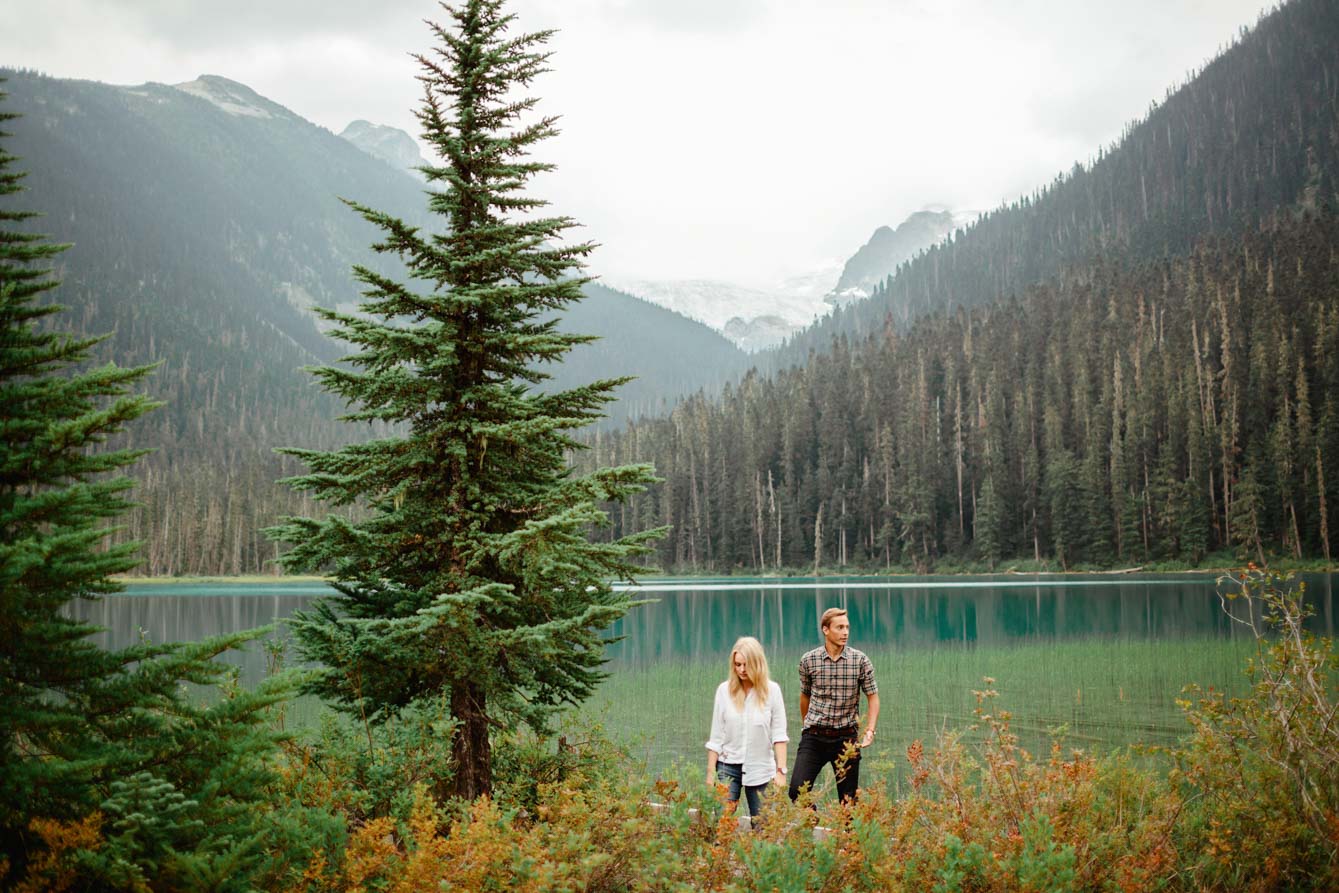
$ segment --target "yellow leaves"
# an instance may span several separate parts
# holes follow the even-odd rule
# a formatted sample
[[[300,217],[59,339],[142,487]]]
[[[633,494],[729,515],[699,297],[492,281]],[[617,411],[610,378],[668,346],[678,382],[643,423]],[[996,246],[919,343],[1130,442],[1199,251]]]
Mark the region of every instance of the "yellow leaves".
[[[387,817],[370,820],[355,832],[347,848],[343,890],[347,893],[364,893],[368,881],[385,877],[391,873],[391,869],[399,865],[400,853],[393,839],[394,821]]]
[[[911,780],[914,790],[919,791],[930,777],[930,769],[924,765],[924,747],[920,739],[916,739],[908,746],[906,754],[913,771]]]
[[[29,827],[41,840],[45,848],[32,855],[25,878],[10,888],[14,893],[60,893],[71,888],[79,878],[77,868],[70,856],[79,851],[96,851],[103,844],[101,833],[103,818],[100,813],[95,812],[79,820],[65,822],[40,818],[31,820]],[[0,879],[4,879],[6,873],[0,873]]]
[[[302,893],[313,893],[313,891],[322,891],[330,888],[331,880],[327,874],[327,862],[324,852],[317,850],[308,863],[299,882]]]
[[[393,887],[391,893],[414,893],[418,891],[436,889],[447,862],[448,842],[439,834],[439,824],[435,804],[423,785],[416,787],[414,804],[410,820],[410,853]]]
[[[848,741],[845,745],[833,764],[835,777],[838,782],[843,781],[850,770],[852,763],[860,758],[859,750],[855,741]]]

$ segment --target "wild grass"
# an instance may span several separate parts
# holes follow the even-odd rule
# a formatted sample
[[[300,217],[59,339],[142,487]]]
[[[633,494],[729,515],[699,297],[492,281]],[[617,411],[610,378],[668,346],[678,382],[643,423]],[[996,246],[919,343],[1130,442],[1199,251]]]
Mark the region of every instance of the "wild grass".
[[[932,741],[943,731],[966,729],[972,724],[983,677],[993,677],[1001,706],[1013,712],[1012,726],[1023,746],[1035,753],[1046,753],[1055,735],[1062,735],[1066,746],[1100,754],[1130,745],[1170,745],[1191,731],[1175,701],[1191,683],[1237,696],[1249,687],[1241,668],[1257,647],[1254,639],[1198,639],[1157,641],[1077,640],[983,648],[958,645],[931,649],[864,649],[875,665],[881,705],[876,742],[865,754],[861,786],[884,785],[895,794],[905,782],[904,752],[914,740]],[[674,661],[641,668],[617,667],[582,711],[598,719],[655,773],[671,773],[675,764],[704,765],[710,706],[716,686],[725,678],[725,656],[717,660]],[[771,673],[785,694],[792,759],[801,728],[798,706],[797,654],[769,654]]]

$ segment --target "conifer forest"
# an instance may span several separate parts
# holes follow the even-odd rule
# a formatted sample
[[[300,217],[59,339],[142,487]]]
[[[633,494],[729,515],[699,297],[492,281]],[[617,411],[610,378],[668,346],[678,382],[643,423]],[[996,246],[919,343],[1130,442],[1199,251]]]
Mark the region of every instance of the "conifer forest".
[[[828,350],[773,376],[751,375],[717,399],[687,400],[666,417],[592,439],[593,462],[617,462],[635,456],[651,459],[664,482],[614,513],[613,535],[652,521],[672,527],[658,554],[664,567],[720,571],[822,568],[932,570],[941,561],[1030,559],[1068,565],[1135,566],[1155,559],[1197,564],[1212,551],[1233,550],[1263,564],[1265,554],[1331,558],[1339,448],[1339,227],[1330,211],[1283,217],[1243,235],[1207,237],[1188,255],[1124,266],[1102,258],[1005,303],[943,313],[857,340],[839,334]]]
[[[1094,0],[1038,11],[972,0],[973,60],[933,44],[945,14],[922,4],[837,4],[802,19],[786,4],[440,2],[401,32],[403,9],[324,3],[318,27],[298,4],[132,4],[90,24],[82,0],[48,0],[17,39],[0,30],[0,79],[0,889],[17,893],[416,893],[421,890],[1018,893],[1339,891],[1339,0],[1287,0],[1260,12],[1132,122],[1102,124],[1127,84],[1097,60],[1151,60],[1221,24],[1198,2],[1136,13]],[[940,89],[953,118],[991,120],[974,93],[995,97],[1028,147],[1121,132],[1029,193],[980,212],[929,204],[868,240],[841,268],[781,270],[794,232],[839,227],[867,195],[833,196],[838,169],[862,190],[902,142],[960,132],[947,114],[923,130],[872,127]],[[316,51],[342,70],[320,71],[320,124],[224,74],[125,86],[30,67],[224,58],[278,72]],[[707,275],[601,283],[603,249],[647,263],[647,244],[686,271],[766,248],[768,289]],[[416,93],[416,134],[358,118],[337,136],[328,118],[391,90],[367,68],[391,42]],[[783,88],[757,96],[754,43],[772,52],[798,33],[828,94],[815,110]],[[894,31],[858,128],[841,111],[871,59],[814,44],[831,18],[851,41]],[[780,145],[749,144],[782,96],[796,144],[815,127],[832,154],[768,175]],[[803,227],[773,227],[752,201],[715,194],[762,181],[790,201]],[[1074,83],[1022,98],[1001,85],[1058,61]],[[972,166],[1007,162],[1000,117],[979,128]],[[579,72],[565,83],[570,119],[543,92],[565,63]],[[895,177],[907,194],[941,159],[924,156]],[[934,49],[934,77],[902,63],[916,42]],[[712,65],[729,74],[699,97],[689,85]],[[793,74],[798,60],[777,50],[768,78]],[[301,76],[267,86],[312,98]],[[686,68],[656,64],[665,42]]]

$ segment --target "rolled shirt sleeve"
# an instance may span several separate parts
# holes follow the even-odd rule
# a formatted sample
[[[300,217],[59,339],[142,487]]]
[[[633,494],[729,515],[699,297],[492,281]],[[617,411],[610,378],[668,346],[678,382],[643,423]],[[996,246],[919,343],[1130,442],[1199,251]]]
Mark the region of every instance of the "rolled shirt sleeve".
[[[802,658],[799,664],[800,690],[801,695],[808,696],[812,694],[812,669],[805,658]]]
[[[771,681],[769,702],[771,707],[770,740],[772,744],[789,741],[787,730],[787,719],[784,698],[778,684]]]
[[[872,663],[867,656],[862,655],[863,659],[859,680],[860,689],[867,695],[877,694],[877,684],[875,678],[874,669]]]

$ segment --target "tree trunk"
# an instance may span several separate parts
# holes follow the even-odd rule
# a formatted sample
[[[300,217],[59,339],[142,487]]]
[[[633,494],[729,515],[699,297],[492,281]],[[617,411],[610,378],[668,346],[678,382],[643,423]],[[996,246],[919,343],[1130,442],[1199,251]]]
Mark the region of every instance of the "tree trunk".
[[[1326,500],[1326,494],[1324,474],[1321,450],[1317,445],[1316,452],[1317,483],[1319,498],[1320,537],[1324,557],[1327,563],[1331,562],[1331,555],[1329,537],[1328,512]]]
[[[814,532],[814,577],[819,576],[821,571],[820,567],[822,551],[822,522],[824,505],[820,503],[815,521]]]
[[[451,713],[460,723],[452,742],[452,754],[455,764],[454,795],[467,800],[491,793],[491,750],[488,719],[485,712],[486,696],[482,688],[470,683],[459,683],[451,688]]]

